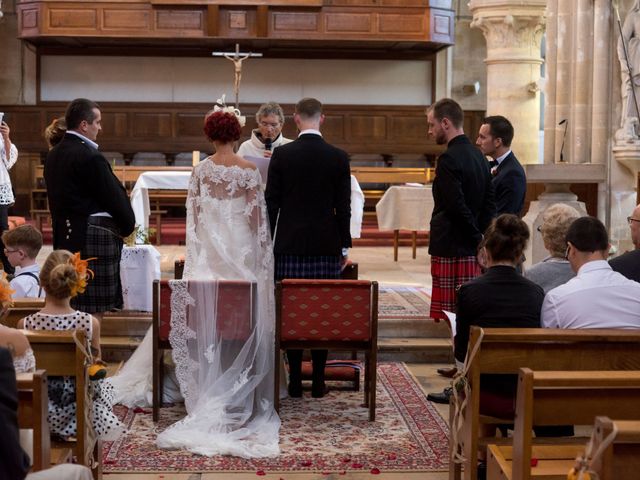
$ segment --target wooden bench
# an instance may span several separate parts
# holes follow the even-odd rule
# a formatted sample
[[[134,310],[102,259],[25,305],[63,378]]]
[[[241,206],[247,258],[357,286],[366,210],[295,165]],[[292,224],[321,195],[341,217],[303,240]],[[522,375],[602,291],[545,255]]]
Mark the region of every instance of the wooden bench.
[[[599,447],[609,436],[614,431],[614,426],[617,431],[612,443],[607,446],[600,457],[595,459],[591,466],[600,480],[634,480],[638,478],[640,469],[640,421],[613,421],[606,417],[597,417],[595,424],[595,441],[593,451],[597,451]]]
[[[0,321],[4,325],[12,328],[16,328],[18,321],[26,316],[39,312],[44,306],[44,298],[19,298],[13,300],[13,306],[8,308],[7,313]]]
[[[85,465],[92,469],[94,478],[101,478],[102,445],[99,439],[93,442],[89,433],[91,417],[87,411],[85,400],[88,388],[88,379],[86,358],[76,340],[82,345],[86,344],[85,332],[81,330],[73,331],[61,331],[25,330],[26,335],[33,350],[38,368],[45,369],[49,377],[58,376],[69,376],[75,378],[76,390],[76,421],[77,429],[75,442],[54,442],[54,449],[72,448],[78,463]],[[91,460],[92,453],[97,466],[93,466]]]
[[[481,374],[518,374],[520,368],[526,367],[538,371],[640,370],[640,332],[631,330],[596,329],[592,330],[522,329],[483,329],[471,326],[468,352],[472,352],[476,344],[480,343],[476,354],[469,366],[466,378],[471,390],[461,417],[462,426],[459,437],[464,457],[464,479],[477,480],[477,469],[478,449],[490,443],[497,443],[494,437],[480,438],[480,425],[512,424],[514,419],[499,419],[480,415]],[[449,479],[461,479],[461,464],[454,461],[454,453],[459,447],[453,443],[453,435],[450,444],[450,458]],[[454,403],[450,407],[450,419],[454,417]]]
[[[51,464],[51,451],[49,427],[47,419],[48,415],[47,373],[43,370],[37,370],[32,373],[20,373],[16,375],[18,394],[18,424],[20,429],[33,430],[33,436],[31,457],[32,463],[32,471],[37,471],[49,468]]]
[[[567,439],[573,446],[561,448],[557,445],[534,446],[532,432],[533,426],[572,425],[591,425],[597,415],[615,416],[623,420],[640,419],[640,371],[534,371],[523,367],[519,373],[513,446],[488,445],[488,479],[493,480],[529,480],[533,477],[550,479],[565,475],[571,467],[577,452],[584,448],[584,442],[576,444],[576,438]],[[531,466],[532,457],[542,461],[535,468]]]

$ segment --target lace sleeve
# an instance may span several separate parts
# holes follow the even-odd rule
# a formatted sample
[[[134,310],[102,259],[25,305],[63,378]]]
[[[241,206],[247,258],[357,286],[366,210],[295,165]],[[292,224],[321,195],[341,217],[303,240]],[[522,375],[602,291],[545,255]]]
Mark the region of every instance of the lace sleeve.
[[[186,252],[185,265],[183,275],[189,277],[194,266],[195,259],[199,258],[200,244],[198,237],[200,206],[200,184],[197,173],[198,169],[194,169],[190,178],[186,203],[186,209],[187,213],[186,217]]]
[[[12,142],[10,149],[9,155],[7,157],[6,149],[3,141],[3,146],[0,151],[2,163],[3,162],[8,171],[16,163],[18,156],[18,151],[15,145]]]

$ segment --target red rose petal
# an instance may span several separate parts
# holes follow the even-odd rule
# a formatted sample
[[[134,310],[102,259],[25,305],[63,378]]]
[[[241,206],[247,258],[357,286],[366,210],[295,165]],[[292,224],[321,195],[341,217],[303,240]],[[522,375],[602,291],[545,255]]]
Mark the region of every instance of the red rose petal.
[[[357,463],[353,463],[352,466],[352,468],[357,469],[363,468],[363,464]]]
[[[378,468],[374,468],[370,470],[370,473],[374,475],[376,475],[380,474],[380,470]]]
[[[352,460],[348,457],[346,457],[342,459],[342,462],[344,463],[348,463]]]
[[[256,475],[261,476],[265,476],[266,474],[267,473],[263,470],[258,470],[256,473]]]
[[[304,467],[308,467],[312,465],[313,463],[313,462],[309,460],[305,460],[301,462],[301,465]]]
[[[531,467],[536,467],[538,464],[538,459],[536,458],[531,458],[531,459],[530,463]]]

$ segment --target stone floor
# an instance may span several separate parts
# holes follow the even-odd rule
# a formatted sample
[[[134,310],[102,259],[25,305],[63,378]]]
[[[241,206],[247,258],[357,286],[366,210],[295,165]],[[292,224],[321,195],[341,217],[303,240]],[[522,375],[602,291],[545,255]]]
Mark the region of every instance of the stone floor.
[[[431,287],[431,278],[429,272],[429,258],[426,247],[418,248],[416,260],[411,258],[411,249],[407,247],[399,249],[399,261],[394,263],[392,247],[357,247],[350,250],[350,259],[359,263],[359,278],[375,280],[381,283],[413,284]],[[153,479],[174,480],[214,480],[228,479],[233,480],[256,479],[256,473],[235,473],[173,474],[169,473],[151,474],[104,474],[106,480],[149,480]],[[426,392],[439,391],[448,385],[448,380],[438,376],[435,369],[446,365],[413,363],[408,365],[409,369]],[[301,474],[267,474],[262,478],[271,479],[302,480],[329,480],[346,478],[356,480],[373,477],[370,473],[363,472],[344,475]],[[157,248],[162,253],[161,266],[163,276],[172,277],[174,260],[184,256],[184,246],[161,246]],[[429,473],[382,473],[377,478],[383,479],[422,480],[445,480],[448,476],[447,472]],[[52,248],[45,245],[37,260],[42,263]],[[448,418],[448,405],[435,405],[444,419]]]

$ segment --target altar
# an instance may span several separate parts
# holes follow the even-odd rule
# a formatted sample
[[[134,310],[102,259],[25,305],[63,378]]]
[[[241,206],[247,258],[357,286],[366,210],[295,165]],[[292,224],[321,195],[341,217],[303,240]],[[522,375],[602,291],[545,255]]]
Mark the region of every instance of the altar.
[[[149,217],[151,213],[149,195],[149,191],[158,190],[167,190],[182,191],[186,201],[186,192],[188,188],[191,172],[189,171],[153,171],[140,174],[130,194],[130,199],[135,218],[136,225],[144,229],[148,229],[149,225]],[[355,177],[351,175],[351,217],[350,230],[352,238],[359,238],[361,233],[361,226],[363,217],[364,203],[364,195]]]
[[[123,301],[125,310],[133,310],[149,312],[153,311],[152,292],[152,287],[153,281],[161,279],[161,254],[153,245],[144,245],[128,246],[124,245],[122,252],[120,266],[120,276],[122,287]]]

